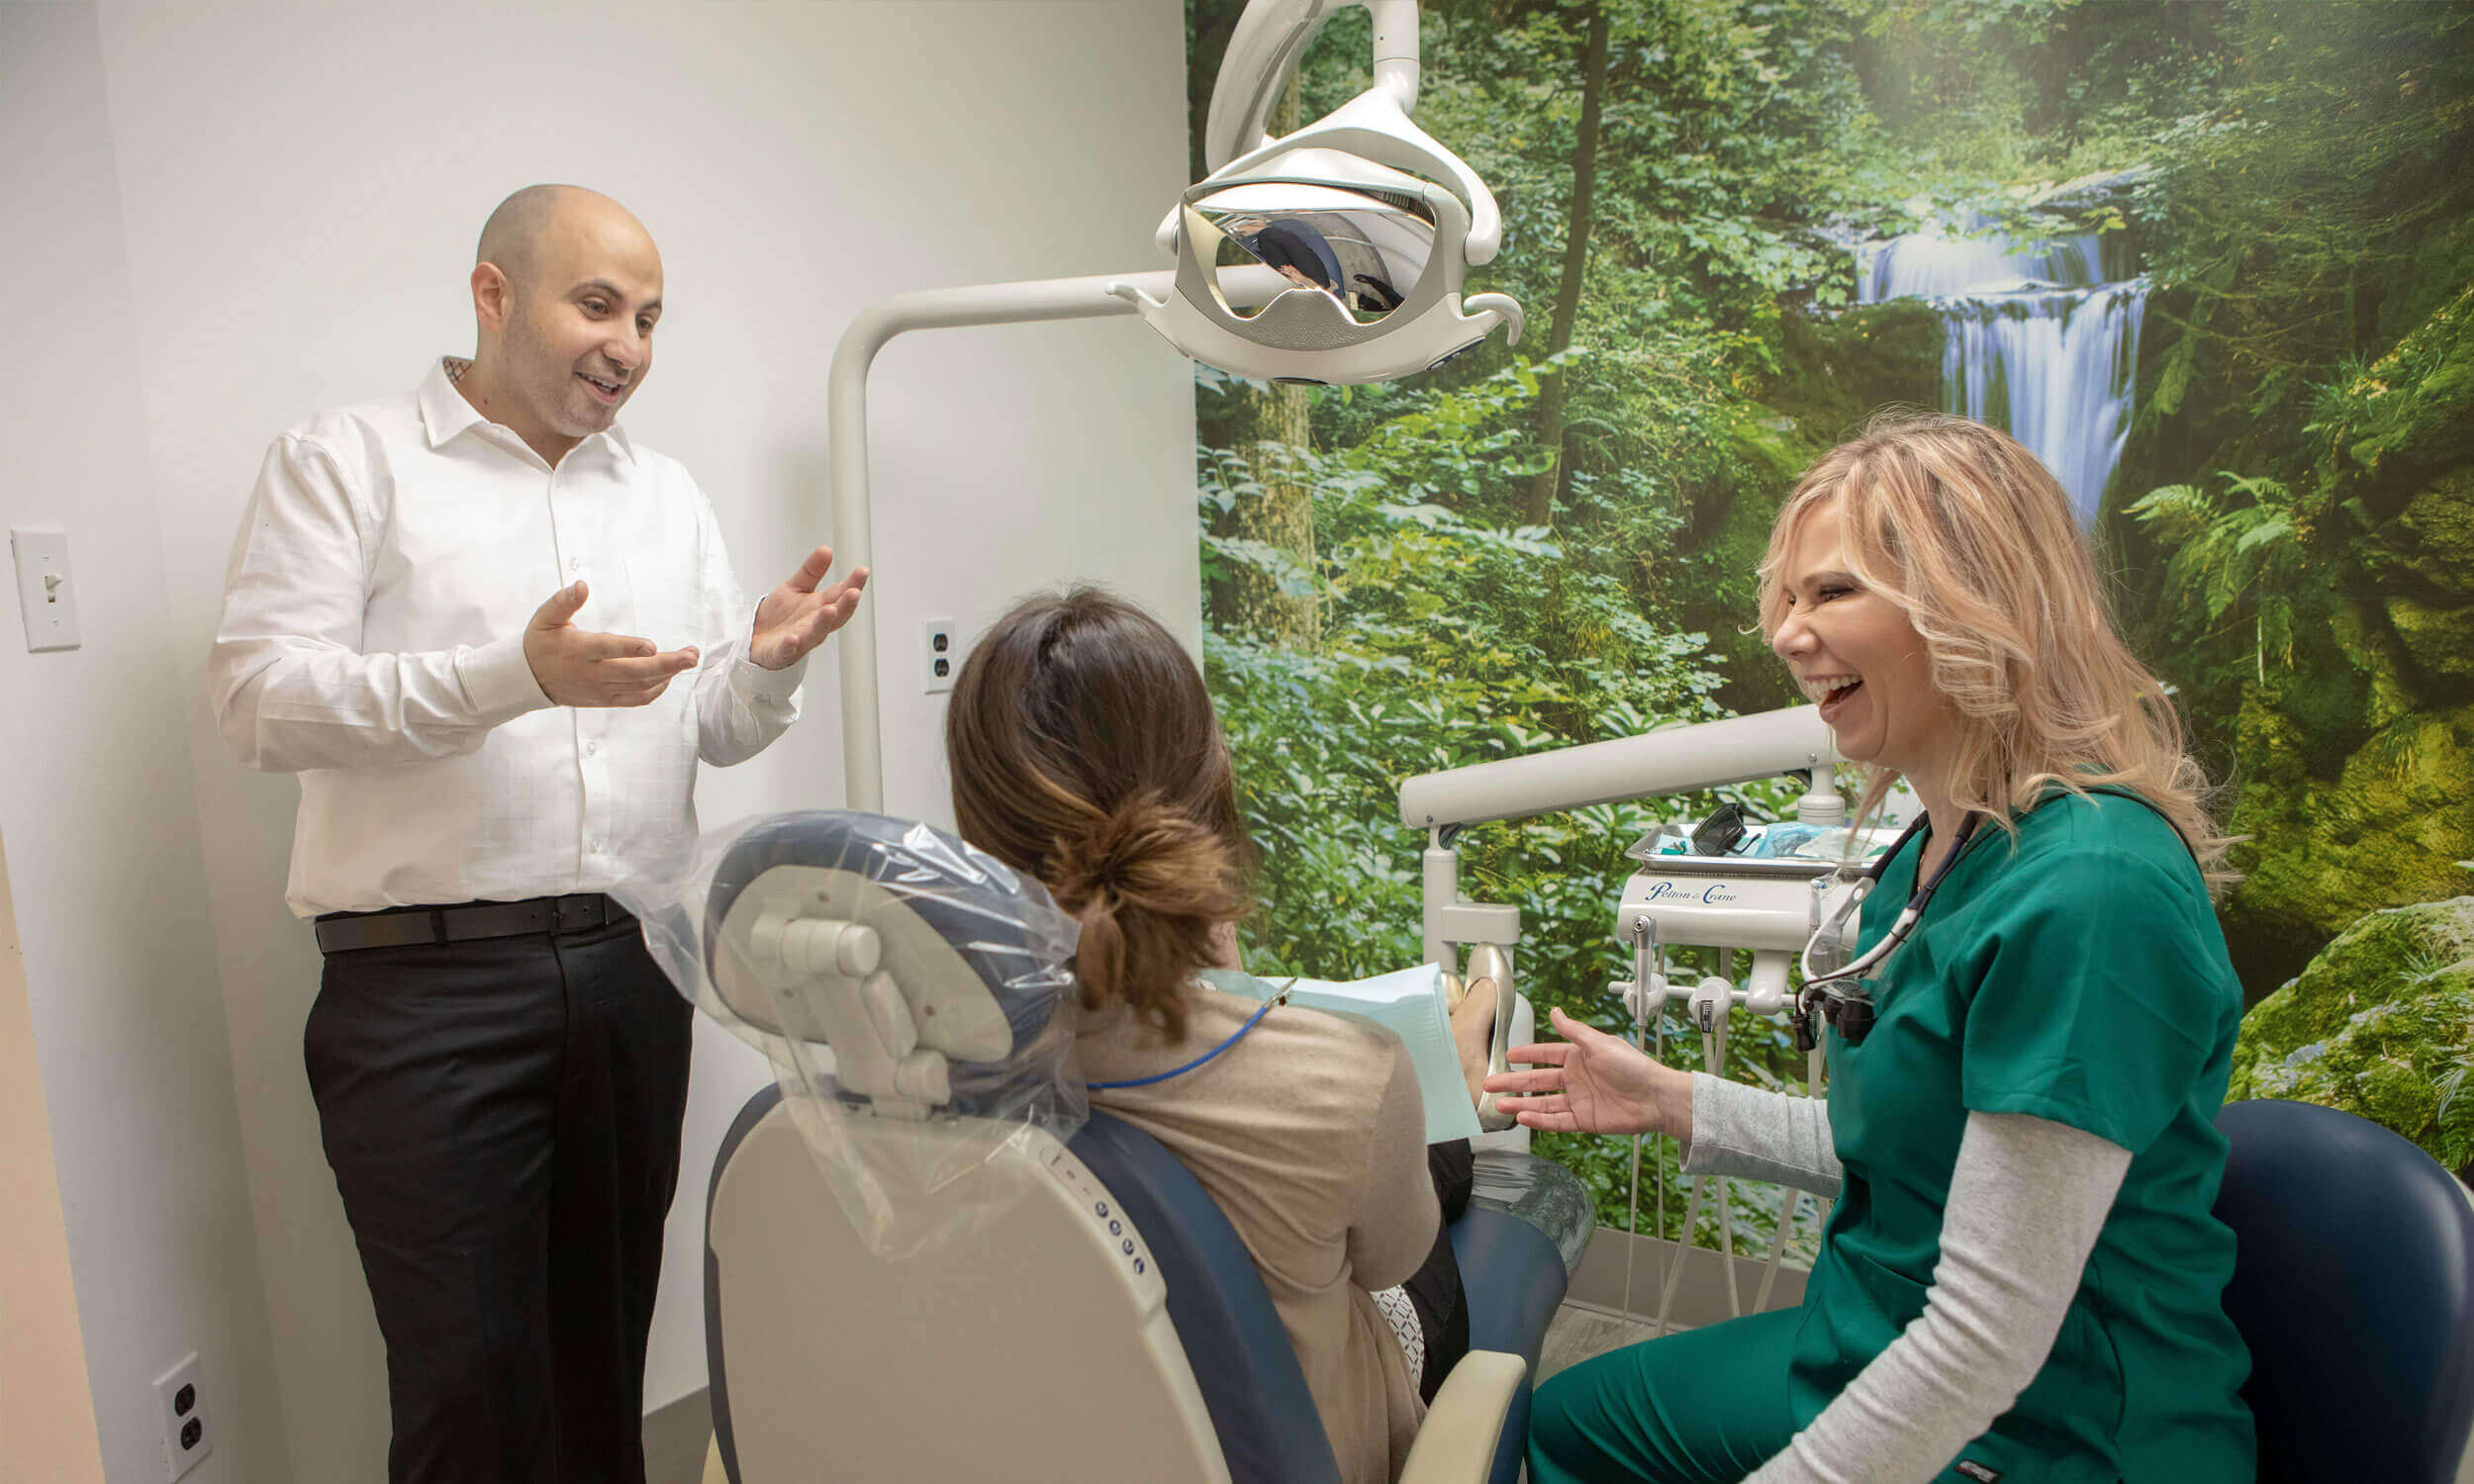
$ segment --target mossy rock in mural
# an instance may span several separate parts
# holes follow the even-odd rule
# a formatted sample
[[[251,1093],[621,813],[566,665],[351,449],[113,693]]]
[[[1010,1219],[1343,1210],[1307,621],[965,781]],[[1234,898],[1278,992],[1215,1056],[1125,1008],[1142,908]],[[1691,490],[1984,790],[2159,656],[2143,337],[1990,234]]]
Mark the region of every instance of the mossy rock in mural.
[[[1905,299],[1830,312],[1790,312],[1783,316],[1781,371],[1764,395],[1764,402],[1796,419],[1805,436],[1826,448],[1856,434],[1877,410],[1892,403],[1940,407],[1945,331],[1940,314],[1922,300]]]
[[[2245,684],[2235,731],[2238,799],[2227,825],[2251,841],[2236,851],[2233,864],[2248,874],[2223,914],[2236,968],[2253,990],[2289,977],[2323,945],[2370,909],[2450,896],[2467,886],[2462,861],[2474,859],[2474,470],[2468,425],[2474,425],[2474,291],[2468,291],[2333,396],[2324,415],[2331,487],[2307,508],[2312,550],[2289,600],[2283,642],[2262,642],[2257,681]]]
[[[2474,895],[2376,911],[2349,927],[2314,959],[2300,975],[2252,1008],[2244,1018],[2235,1053],[2228,1099],[2265,1097],[2312,1102],[2358,1114],[2411,1139],[2452,1170],[2474,1159]]]
[[[2474,706],[2435,714],[2395,707],[2392,720],[2342,759],[2331,777],[2322,777],[2293,717],[2264,704],[2245,704],[2239,727],[2239,751],[2250,770],[2228,825],[2233,833],[2251,837],[2232,858],[2247,876],[2226,904],[2224,916],[2230,951],[2246,983],[2274,982],[2364,912],[2391,903],[2429,899],[2464,889],[2469,878],[2460,862],[2474,858]]]
[[[2385,614],[2408,663],[2428,689],[2474,693],[2474,603],[2444,608],[2394,596],[2385,602]]]

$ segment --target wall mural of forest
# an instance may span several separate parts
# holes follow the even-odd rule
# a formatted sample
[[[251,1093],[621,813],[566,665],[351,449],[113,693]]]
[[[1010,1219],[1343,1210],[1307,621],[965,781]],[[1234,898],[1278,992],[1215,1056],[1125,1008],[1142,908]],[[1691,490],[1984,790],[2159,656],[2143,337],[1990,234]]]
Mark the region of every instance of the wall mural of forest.
[[[1752,625],[1755,567],[1774,510],[1805,463],[1891,402],[1950,408],[2007,425],[2062,476],[2101,549],[2137,649],[2179,692],[2247,878],[2221,910],[2250,1004],[2231,1096],[2301,1097],[2372,1116],[2462,1170],[2474,1152],[2474,7],[2464,3],[2026,0],[1427,0],[1420,122],[1491,182],[1507,220],[1504,251],[1471,286],[1508,291],[1529,310],[1530,333],[1404,384],[1356,390],[1277,388],[1197,372],[1208,677],[1236,750],[1247,817],[1265,856],[1249,967],[1337,977],[1384,971],[1417,957],[1419,838],[1396,823],[1395,787],[1407,775],[1800,701]],[[1651,800],[1468,832],[1463,889],[1522,907],[1526,992],[1614,1030],[1612,913],[1627,845],[1652,823],[1706,808],[1704,797]],[[1369,85],[1366,12],[1351,10],[1314,46],[1289,106],[1314,119]],[[1240,0],[1188,0],[1194,136]],[[1731,1072],[1774,1085],[1802,1085],[1786,1032],[1737,1016]],[[1602,1219],[1621,1223],[1628,1152],[1618,1140],[1541,1142],[1598,1184]],[[1758,1241],[1775,1221],[1776,1191],[1740,1192],[1733,1219]],[[1765,812],[1786,802],[1785,785],[1727,791]]]

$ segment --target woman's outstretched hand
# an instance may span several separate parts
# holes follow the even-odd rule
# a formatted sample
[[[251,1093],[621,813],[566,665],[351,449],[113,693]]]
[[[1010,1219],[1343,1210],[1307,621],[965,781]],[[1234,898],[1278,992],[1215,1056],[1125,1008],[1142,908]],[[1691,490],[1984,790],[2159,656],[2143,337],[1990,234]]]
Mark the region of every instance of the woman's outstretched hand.
[[[1497,1094],[1497,1107],[1516,1115],[1520,1124],[1537,1130],[1617,1134],[1662,1133],[1690,1138],[1689,1074],[1664,1067],[1627,1042],[1572,1019],[1560,1008],[1553,1008],[1550,1022],[1564,1041],[1510,1048],[1506,1060],[1531,1067],[1486,1076],[1484,1090]]]

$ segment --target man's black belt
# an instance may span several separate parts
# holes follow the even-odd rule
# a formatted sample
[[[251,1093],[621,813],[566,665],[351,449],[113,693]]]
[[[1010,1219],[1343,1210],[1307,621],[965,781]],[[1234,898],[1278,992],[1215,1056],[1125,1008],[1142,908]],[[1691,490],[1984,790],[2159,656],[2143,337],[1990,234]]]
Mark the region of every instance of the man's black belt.
[[[401,907],[372,912],[330,913],[317,919],[315,929],[321,952],[329,954],[375,948],[415,946],[540,933],[576,932],[633,920],[627,911],[603,893],[583,893],[506,902],[477,902],[457,905]]]

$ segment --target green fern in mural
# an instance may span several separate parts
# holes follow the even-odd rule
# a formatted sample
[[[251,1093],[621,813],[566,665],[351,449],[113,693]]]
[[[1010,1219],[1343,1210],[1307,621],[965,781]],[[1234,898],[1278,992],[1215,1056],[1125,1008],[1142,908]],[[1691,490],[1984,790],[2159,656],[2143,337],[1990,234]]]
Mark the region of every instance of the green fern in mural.
[[[2279,480],[2219,471],[2228,486],[2224,497],[2213,496],[2200,484],[2177,484],[2156,489],[2128,509],[2172,550],[2166,570],[2167,593],[2174,600],[2203,609],[2208,623],[2215,624],[2246,597],[2253,599],[2254,668],[2263,679],[2270,655],[2289,666],[2293,657],[2293,612],[2288,595],[2300,565],[2299,521],[2293,493]]]

